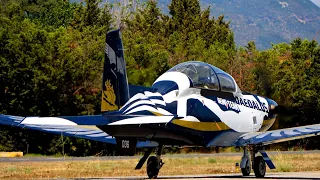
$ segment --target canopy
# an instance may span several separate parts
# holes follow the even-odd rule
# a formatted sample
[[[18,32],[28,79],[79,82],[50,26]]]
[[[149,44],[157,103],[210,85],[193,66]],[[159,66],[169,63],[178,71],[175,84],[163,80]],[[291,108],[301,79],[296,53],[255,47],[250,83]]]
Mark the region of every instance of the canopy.
[[[196,61],[189,61],[191,62],[187,62],[179,64],[168,70],[168,72],[173,71],[177,71],[185,74],[190,78],[192,82],[194,87],[200,87],[208,89],[218,90],[230,92],[235,92],[237,88],[237,87],[233,78],[229,74],[218,68],[207,63]]]

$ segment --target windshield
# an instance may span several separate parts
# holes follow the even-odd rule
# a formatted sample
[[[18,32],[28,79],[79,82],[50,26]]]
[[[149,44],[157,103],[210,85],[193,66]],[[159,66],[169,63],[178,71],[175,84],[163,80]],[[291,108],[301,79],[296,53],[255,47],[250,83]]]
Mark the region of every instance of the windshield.
[[[183,73],[188,76],[191,80],[195,88],[196,87],[204,88],[208,89],[219,90],[219,86],[221,89],[221,91],[231,92],[235,92],[236,90],[236,86],[232,77],[231,76],[220,69],[216,67],[206,63],[197,61],[192,61],[190,62],[186,62],[175,66],[169,70],[168,71],[168,72],[173,71],[177,71]]]
[[[178,71],[185,74],[190,78],[193,83],[194,87],[201,87],[213,89],[219,89],[219,86],[217,78],[213,70],[208,64],[201,62],[188,62],[177,65],[169,70],[170,71]]]

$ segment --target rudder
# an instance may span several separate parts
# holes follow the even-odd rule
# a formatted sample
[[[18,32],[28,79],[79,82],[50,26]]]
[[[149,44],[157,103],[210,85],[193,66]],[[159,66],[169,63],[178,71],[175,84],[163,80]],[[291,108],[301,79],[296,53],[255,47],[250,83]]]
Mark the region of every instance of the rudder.
[[[102,92],[101,111],[102,113],[108,111],[117,110],[126,103],[129,99],[129,93],[127,77],[126,70],[126,66],[124,58],[123,48],[120,30],[118,29],[107,33],[106,38],[106,43],[105,56],[102,86]]]

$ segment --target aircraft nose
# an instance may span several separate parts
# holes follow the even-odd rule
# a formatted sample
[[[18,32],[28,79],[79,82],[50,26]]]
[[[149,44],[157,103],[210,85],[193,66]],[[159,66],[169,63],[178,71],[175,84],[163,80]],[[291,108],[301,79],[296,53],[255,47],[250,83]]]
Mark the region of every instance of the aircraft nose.
[[[278,106],[277,104],[271,104],[270,106],[269,104],[269,109],[270,111],[274,111]]]
[[[275,115],[279,113],[280,112],[277,112],[279,107],[277,103],[273,100],[271,99],[267,99],[269,107],[269,115]]]

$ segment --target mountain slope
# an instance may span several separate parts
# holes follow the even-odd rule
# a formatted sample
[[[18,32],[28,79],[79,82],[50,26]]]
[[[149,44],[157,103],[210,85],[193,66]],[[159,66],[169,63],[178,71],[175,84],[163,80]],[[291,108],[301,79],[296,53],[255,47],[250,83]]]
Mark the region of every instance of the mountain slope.
[[[311,0],[314,4],[320,7],[320,0]]]
[[[304,39],[306,38],[310,40],[314,39],[320,42],[320,8],[310,0],[232,0],[200,0],[201,7],[204,8],[210,7],[211,15],[217,18],[219,16],[223,14],[226,20],[231,22],[230,26],[234,33],[235,40],[238,46],[245,46],[250,41],[254,41],[259,49],[266,49],[271,47],[271,43],[275,44],[283,42],[289,42],[298,37]],[[169,14],[168,6],[171,2],[171,0],[157,0],[160,8],[165,14]],[[116,2],[123,4],[127,4],[131,1],[140,1],[136,0],[108,0],[109,3]],[[69,0],[75,2],[79,2],[82,0]],[[141,3],[148,0],[140,0]]]
[[[234,32],[237,45],[244,46],[250,41],[255,41],[258,48],[263,49],[270,48],[272,43],[288,42],[297,37],[306,38],[310,40],[314,38],[320,42],[320,34],[316,35],[317,32],[320,32],[320,8],[309,0],[266,0],[262,1],[254,0],[202,0],[200,1],[202,9],[210,6],[211,13],[214,17],[218,17],[219,15],[224,14],[226,19],[231,21],[231,27]],[[158,0],[159,5],[163,10],[164,12],[168,12],[167,6],[172,1],[168,0]]]

